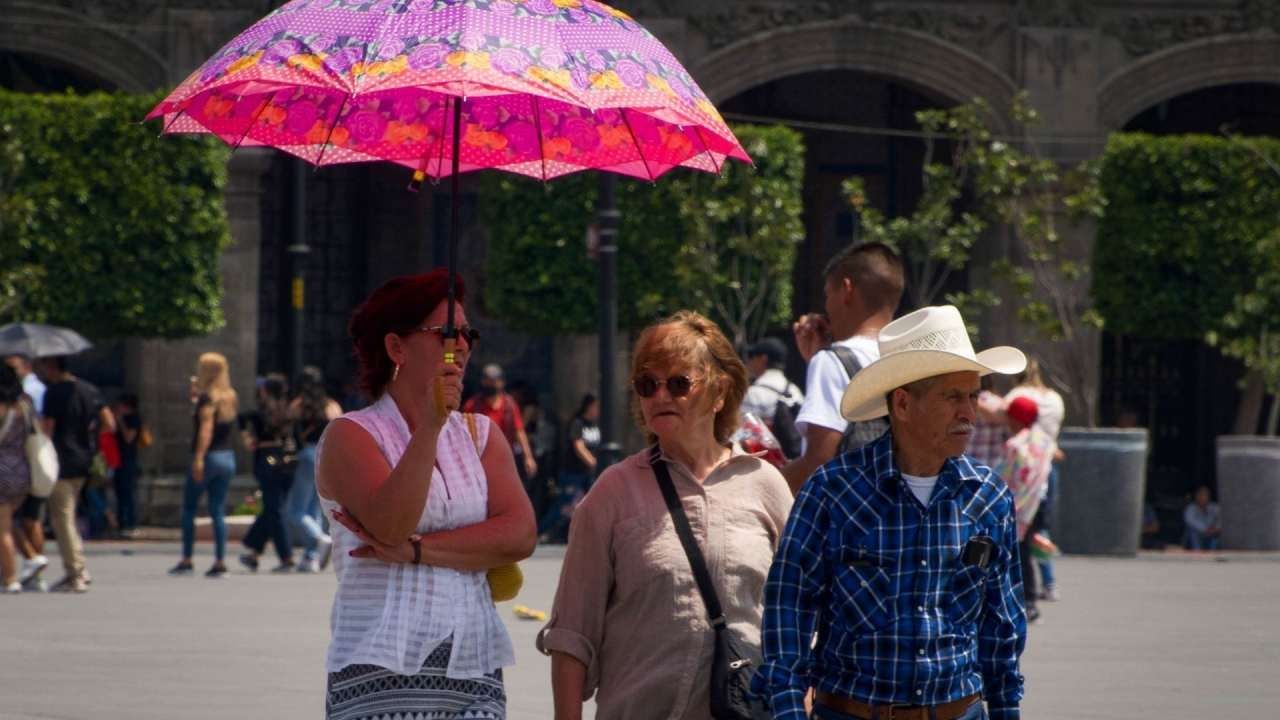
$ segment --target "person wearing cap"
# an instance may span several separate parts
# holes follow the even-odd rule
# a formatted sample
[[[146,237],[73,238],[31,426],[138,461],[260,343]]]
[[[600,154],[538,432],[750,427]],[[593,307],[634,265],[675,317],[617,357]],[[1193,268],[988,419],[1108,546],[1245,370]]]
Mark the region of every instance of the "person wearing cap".
[[[1055,439],[1038,424],[1039,409],[1035,400],[1028,396],[1018,396],[1006,404],[1004,412],[1010,435],[1004,446],[1004,456],[996,463],[994,470],[1006,483],[1013,495],[1020,548],[1021,573],[1023,577],[1026,614],[1029,622],[1037,621],[1040,614],[1036,603],[1038,592],[1030,544],[1042,521],[1040,506],[1048,483],[1054,457],[1057,449]]]
[[[462,412],[485,415],[502,431],[517,457],[517,467],[523,471],[522,479],[526,485],[537,475],[537,463],[525,430],[520,407],[513,397],[505,391],[504,372],[498,364],[488,364],[483,367],[481,375],[481,392],[467,401]]]
[[[1027,636],[1013,495],[996,474],[963,455],[974,425],[981,375],[1018,373],[1025,365],[1025,355],[1011,347],[997,347],[975,354],[959,311],[951,306],[923,308],[885,326],[878,335],[879,359],[854,376],[841,400],[841,413],[851,423],[888,416],[890,429],[882,438],[822,465],[799,493],[766,583],[762,638],[764,660],[752,689],[768,701],[777,720],[805,719],[805,695],[812,687],[814,717],[830,719],[965,720],[1017,718],[1024,687],[1018,661]]]
[[[780,402],[790,409],[797,409],[804,401],[804,395],[800,388],[789,380],[782,370],[786,362],[787,348],[780,339],[768,337],[750,346],[745,353],[745,365],[752,382],[743,401],[742,412],[753,414],[771,428],[775,429],[775,416]],[[788,457],[796,457],[800,451],[798,447],[786,448]]]

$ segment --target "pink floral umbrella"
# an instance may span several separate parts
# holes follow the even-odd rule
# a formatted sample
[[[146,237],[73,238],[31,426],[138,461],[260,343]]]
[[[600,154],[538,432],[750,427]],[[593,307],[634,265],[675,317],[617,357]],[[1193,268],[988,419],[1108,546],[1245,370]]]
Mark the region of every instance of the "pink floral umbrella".
[[[683,67],[657,39],[626,14],[594,0],[293,0],[242,32],[176,88],[147,118],[164,118],[164,133],[211,133],[232,145],[275,147],[317,165],[383,160],[399,163],[414,171],[414,188],[428,177],[453,176],[455,202],[459,173],[492,168],[546,180],[592,168],[652,181],[678,166],[718,173],[727,159],[750,160],[718,112]],[[456,208],[448,264],[456,262]]]

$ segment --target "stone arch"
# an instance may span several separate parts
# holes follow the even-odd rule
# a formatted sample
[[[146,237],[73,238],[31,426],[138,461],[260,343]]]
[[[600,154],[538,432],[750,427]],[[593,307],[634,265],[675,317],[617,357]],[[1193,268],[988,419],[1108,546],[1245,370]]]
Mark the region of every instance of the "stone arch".
[[[1098,94],[1099,122],[1105,131],[1121,129],[1133,118],[1151,106],[1179,95],[1219,85],[1242,83],[1267,83],[1280,85],[1280,37],[1273,33],[1219,36],[1183,44],[1149,55],[1114,72],[1101,83]]]
[[[928,91],[961,103],[976,97],[983,97],[999,112],[1010,107],[1017,86],[1008,76],[975,54],[929,34],[864,22],[853,17],[842,21],[814,23],[760,33],[716,51],[695,64],[690,71],[713,102],[721,102],[755,86],[794,75],[823,70],[855,70],[911,83]],[[1007,118],[1002,111],[998,120],[1002,130],[1010,130]]]
[[[84,16],[58,8],[9,0],[0,0],[0,15],[6,19],[0,27],[0,48],[53,59],[74,67],[128,92],[146,92],[164,87],[169,81],[164,60],[157,53],[109,27],[103,26]]]

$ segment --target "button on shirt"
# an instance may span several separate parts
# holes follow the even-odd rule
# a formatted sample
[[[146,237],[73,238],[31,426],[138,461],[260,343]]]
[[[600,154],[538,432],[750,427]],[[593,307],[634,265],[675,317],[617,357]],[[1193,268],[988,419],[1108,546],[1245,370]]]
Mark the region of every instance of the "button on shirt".
[[[803,720],[805,691],[810,687],[873,705],[894,704],[937,705],[982,692],[995,720],[1017,718],[1023,685],[1017,662],[1025,642],[1026,627],[1012,498],[997,476],[963,456],[945,461],[927,506],[912,494],[893,462],[891,433],[820,468],[797,497],[766,586],[762,634],[764,663],[754,679],[754,691],[770,699],[777,720]],[[986,568],[963,565],[961,555],[966,542],[981,535],[996,543]]]

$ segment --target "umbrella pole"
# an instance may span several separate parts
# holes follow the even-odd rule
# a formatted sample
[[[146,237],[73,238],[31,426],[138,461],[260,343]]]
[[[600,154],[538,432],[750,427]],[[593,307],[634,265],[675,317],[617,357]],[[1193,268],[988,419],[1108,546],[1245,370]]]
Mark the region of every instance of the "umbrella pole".
[[[444,363],[456,364],[457,331],[455,323],[456,288],[456,261],[459,250],[460,220],[460,166],[461,122],[463,97],[454,97],[454,103],[451,188],[451,217],[447,264],[447,316],[444,334]],[[434,389],[437,410],[443,420],[452,410],[445,405],[443,394],[443,379],[437,377]]]

